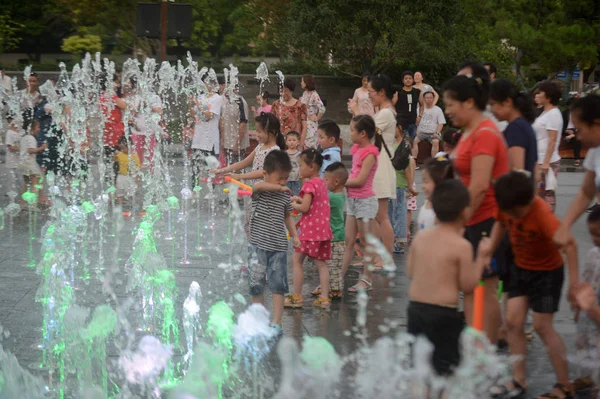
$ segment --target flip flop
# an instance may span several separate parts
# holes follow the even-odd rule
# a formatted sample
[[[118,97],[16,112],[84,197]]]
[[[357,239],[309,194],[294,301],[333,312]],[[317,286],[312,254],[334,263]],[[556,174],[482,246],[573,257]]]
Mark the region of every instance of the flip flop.
[[[348,288],[348,292],[352,294],[357,294],[359,291],[359,287],[358,287],[361,282],[365,284],[366,285],[365,290],[366,291],[372,291],[372,282],[370,282],[367,280],[363,278],[359,280],[359,282],[357,284],[353,286]]]

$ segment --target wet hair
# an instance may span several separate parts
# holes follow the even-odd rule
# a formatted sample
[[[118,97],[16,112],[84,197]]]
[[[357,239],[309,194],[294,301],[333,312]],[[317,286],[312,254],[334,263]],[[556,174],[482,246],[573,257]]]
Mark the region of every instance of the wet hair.
[[[295,88],[296,88],[296,84],[293,80],[289,78],[285,78],[283,84],[283,86],[292,92],[294,92]]]
[[[376,91],[384,90],[386,97],[393,99],[394,91],[391,79],[386,75],[382,74],[378,74],[370,77],[369,83],[370,82],[372,88]]]
[[[125,144],[123,145],[128,145],[127,139],[125,135],[124,135],[120,137],[118,141],[118,145]]]
[[[267,105],[269,101],[269,97],[270,93],[268,91],[264,91],[261,95],[262,98],[267,101]]]
[[[462,133],[459,129],[450,128],[443,132],[442,137],[442,142],[451,146],[455,148],[458,144],[462,135]]]
[[[491,78],[491,74],[496,74],[497,72],[497,68],[495,64],[490,62],[487,62],[483,64],[485,68],[487,66],[489,69],[488,74],[489,72],[489,74]]]
[[[377,133],[377,128],[374,120],[371,116],[367,115],[358,115],[353,117],[351,121],[355,123],[355,129],[359,132],[365,131],[369,139],[375,138],[374,145],[378,148],[379,152],[385,144],[381,134]]]
[[[559,84],[553,81],[549,80],[544,80],[546,81],[541,82],[538,88],[539,92],[544,92],[546,96],[549,100],[552,105],[558,105],[562,94]]]
[[[600,222],[600,207],[596,207],[588,216],[587,221],[588,224]]]
[[[302,75],[306,88],[307,91],[311,91],[316,90],[316,80],[314,76],[309,74]]]
[[[472,99],[479,110],[484,111],[487,105],[489,92],[489,76],[484,78],[478,77],[471,75],[459,75],[453,77],[444,84],[444,93],[446,93],[453,99],[462,103],[470,99]]]
[[[346,168],[342,162],[334,162],[326,167],[325,172],[326,173],[333,173],[339,180],[340,178],[340,184],[344,185],[347,180],[349,176],[348,172]]]
[[[410,75],[413,79],[414,77],[414,73],[412,71],[408,70],[407,70],[402,73],[402,80],[403,80],[405,76]]]
[[[291,161],[289,155],[285,151],[279,150],[273,150],[268,153],[265,158],[263,166],[263,170],[268,173],[281,172],[289,172],[292,170],[292,166]]]
[[[533,105],[533,101],[529,94],[524,92],[519,91],[515,85],[506,79],[495,79],[490,86],[490,93],[489,98],[497,102],[504,102],[511,98],[514,107],[516,108],[525,119],[531,123],[535,120],[535,113]]]
[[[531,174],[526,171],[512,171],[503,175],[495,182],[494,187],[496,200],[500,209],[504,211],[510,210],[519,207],[526,206],[531,203],[535,196],[534,187],[531,183]]]
[[[588,125],[593,125],[596,121],[600,120],[600,96],[592,94],[578,99],[573,103],[572,112],[576,112],[579,119],[584,123]]]
[[[301,152],[300,157],[308,166],[316,165],[319,170],[323,164],[324,159],[321,153],[317,150],[313,148],[309,148]]]
[[[424,169],[429,175],[433,181],[436,185],[440,183],[445,180],[454,179],[454,172],[452,163],[446,155],[441,155],[436,157],[428,159],[424,164]]]
[[[255,122],[261,125],[262,128],[269,134],[274,136],[276,140],[276,145],[282,150],[286,150],[285,139],[280,130],[280,122],[278,118],[272,113],[261,112],[261,114],[255,118]]]
[[[463,183],[456,179],[449,180],[445,180],[436,185],[431,197],[432,206],[438,220],[444,223],[453,222],[457,220],[463,212],[469,205],[470,201],[470,195],[468,190]]]
[[[288,132],[285,136],[287,138],[289,136],[294,136],[299,140],[301,136],[300,135],[298,132],[294,131],[292,131]]]
[[[341,133],[340,128],[337,123],[332,120],[327,119],[321,121],[318,126],[318,129],[323,131],[328,138],[333,137],[337,143],[340,138]]]

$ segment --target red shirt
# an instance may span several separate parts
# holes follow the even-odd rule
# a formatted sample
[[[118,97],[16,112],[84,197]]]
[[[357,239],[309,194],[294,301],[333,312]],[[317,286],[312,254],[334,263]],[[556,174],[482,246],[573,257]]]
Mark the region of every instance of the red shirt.
[[[495,160],[492,171],[492,178],[485,196],[478,209],[476,210],[467,224],[468,226],[476,224],[488,219],[496,216],[497,208],[493,187],[493,182],[499,177],[509,171],[507,148],[503,137],[492,120],[486,118],[467,138],[463,137],[460,141],[454,153],[454,168],[460,179],[468,188],[470,184],[472,171],[472,160],[475,156],[482,155],[487,155],[492,156]]]
[[[102,113],[106,119],[104,127],[104,144],[108,146],[117,146],[119,140],[124,133],[124,126],[122,120],[122,113],[120,108],[116,104],[117,95],[114,93],[111,99],[106,98],[105,94],[102,94],[100,98]]]

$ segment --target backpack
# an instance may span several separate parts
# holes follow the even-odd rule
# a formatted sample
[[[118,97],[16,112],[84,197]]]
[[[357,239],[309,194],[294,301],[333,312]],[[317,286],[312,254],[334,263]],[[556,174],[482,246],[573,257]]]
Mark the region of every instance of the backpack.
[[[411,152],[410,148],[405,137],[398,146],[391,160],[393,165],[394,169],[399,171],[408,168]]]

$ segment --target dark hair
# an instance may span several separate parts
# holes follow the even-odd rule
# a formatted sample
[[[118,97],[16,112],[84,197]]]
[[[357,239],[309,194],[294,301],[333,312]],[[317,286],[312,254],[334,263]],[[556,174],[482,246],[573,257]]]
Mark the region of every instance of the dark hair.
[[[319,170],[323,164],[324,159],[321,153],[317,150],[313,148],[308,148],[310,149],[303,150],[300,155],[300,157],[308,166],[312,166],[314,164],[318,165],[317,166]]]
[[[515,85],[506,79],[495,79],[490,86],[490,93],[489,98],[497,102],[504,102],[511,98],[513,105],[528,122],[533,123],[535,119],[535,113],[532,99],[527,93],[519,91]]]
[[[424,170],[428,172],[429,175],[433,181],[436,185],[440,183],[445,180],[454,179],[454,172],[452,163],[446,155],[440,156],[433,158],[429,158],[424,164]]]
[[[358,115],[353,117],[351,121],[355,123],[355,127],[358,132],[365,131],[369,139],[373,139],[375,136],[375,141],[374,143],[380,152],[381,149],[385,144],[381,135],[382,134],[377,134],[377,128],[374,120],[371,116],[367,115]]]
[[[544,92],[546,97],[549,99],[552,105],[558,105],[562,94],[559,84],[553,81],[549,80],[544,80],[546,81],[541,82],[538,88],[539,92]]]
[[[38,74],[37,73],[32,71],[29,76],[32,77],[38,78]]]
[[[443,132],[442,137],[442,143],[450,145],[455,148],[458,144],[462,135],[462,133],[459,129],[450,128]]]
[[[403,80],[406,75],[410,75],[413,79],[414,77],[414,73],[412,72],[413,71],[407,70],[402,73],[402,78]]]
[[[573,105],[572,112],[577,112],[578,119],[588,125],[593,125],[596,121],[600,119],[600,96],[596,95],[589,95],[584,97],[583,97],[576,100]]]
[[[267,105],[268,104],[269,98],[270,93],[268,91],[264,91],[261,95],[262,98],[267,101]]]
[[[369,72],[363,72],[362,77],[361,75],[361,79],[364,78],[370,79],[371,75],[371,73]]]
[[[501,176],[494,185],[495,195],[498,206],[503,211],[514,209],[514,208],[528,205],[535,197],[534,187],[531,183],[531,177],[528,172],[520,171],[512,171]]]
[[[456,179],[449,180],[445,180],[436,185],[431,197],[432,206],[437,218],[441,222],[452,222],[456,221],[463,211],[469,206],[470,200],[470,195],[468,190],[463,183]]]
[[[596,223],[600,222],[600,207],[596,207],[588,216],[587,221],[587,223]]]
[[[471,69],[471,75],[475,78],[487,79],[489,82],[490,76],[488,71],[482,63],[475,61],[468,61],[459,66],[459,71],[463,69],[467,68]]]
[[[299,139],[301,138],[299,137],[301,137],[299,133],[295,131],[291,131],[289,132],[285,135],[286,139],[288,136],[294,136]]]
[[[309,74],[306,74],[302,76],[302,80],[303,79],[305,84],[306,90],[311,91],[316,90],[316,80],[314,76]]]
[[[423,99],[426,95],[431,94],[432,97],[435,97],[434,93],[432,91],[428,91],[423,93]]]
[[[296,83],[293,80],[289,78],[285,78],[283,84],[284,87],[288,89],[293,93],[296,87]]]
[[[392,82],[390,78],[386,75],[382,74],[378,74],[370,77],[369,82],[371,83],[371,87],[376,91],[384,90],[386,97],[392,99],[394,94],[394,90],[392,86]]]
[[[225,84],[226,80],[225,82],[225,77],[221,76],[218,76],[217,78],[217,82],[219,85],[224,84]]]
[[[278,171],[285,172],[289,172],[292,170],[292,166],[291,161],[289,155],[285,151],[279,150],[273,150],[268,153],[265,158],[263,166],[263,170],[268,173],[272,173]]]
[[[128,138],[124,135],[120,137],[118,141],[118,145],[119,145],[123,144],[128,145],[127,139]]]
[[[340,178],[342,185],[343,183],[344,185],[348,178],[348,172],[345,166],[342,162],[334,162],[327,166],[325,170],[326,173],[332,173],[336,174],[338,178]]]
[[[481,78],[473,76],[460,75],[455,76],[445,83],[444,87],[444,91],[453,99],[460,102],[465,102],[470,99],[473,99],[478,109],[482,111],[486,109],[488,100],[489,86],[489,77],[485,78]]]
[[[487,62],[483,64],[485,68],[487,66],[489,69],[488,73],[490,74],[490,78],[492,73],[495,74],[497,73],[497,68],[495,64],[490,62]]]
[[[280,121],[275,115],[271,113],[261,112],[261,114],[255,118],[255,121],[260,124],[263,129],[269,134],[275,136],[277,146],[282,150],[286,150],[285,139],[280,130]]]
[[[340,128],[337,123],[332,120],[326,119],[327,120],[323,120],[319,123],[318,128],[319,129],[323,131],[327,137],[331,137],[335,139],[336,143],[340,138],[341,133]]]

